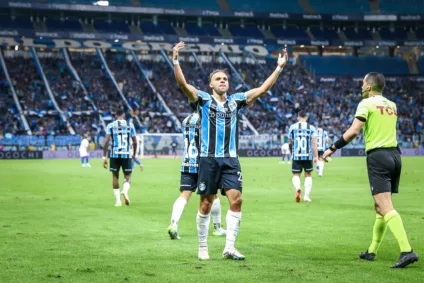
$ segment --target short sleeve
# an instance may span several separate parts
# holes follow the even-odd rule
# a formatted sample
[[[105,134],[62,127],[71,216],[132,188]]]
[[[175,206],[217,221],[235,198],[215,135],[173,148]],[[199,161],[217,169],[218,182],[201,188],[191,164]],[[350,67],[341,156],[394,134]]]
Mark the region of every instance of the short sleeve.
[[[366,100],[364,100],[359,103],[359,104],[356,111],[355,117],[361,117],[365,119],[366,121],[368,118],[369,110],[369,106],[367,105]]]
[[[316,137],[317,136],[315,127],[311,126],[311,138]]]
[[[131,137],[137,136],[136,135],[136,133],[135,128],[133,124],[131,124],[130,127],[130,131]]]
[[[198,91],[198,102],[197,100],[198,106],[202,107],[204,105],[209,101],[211,100],[211,95],[209,93],[199,90]]]
[[[246,106],[247,104],[247,94],[245,93],[238,93],[231,95],[231,96],[237,104],[237,109],[240,109]]]
[[[293,139],[293,130],[292,126],[290,126],[288,136],[289,139]]]
[[[111,135],[112,134],[111,127],[112,129],[112,124],[109,124],[107,125],[106,134]]]

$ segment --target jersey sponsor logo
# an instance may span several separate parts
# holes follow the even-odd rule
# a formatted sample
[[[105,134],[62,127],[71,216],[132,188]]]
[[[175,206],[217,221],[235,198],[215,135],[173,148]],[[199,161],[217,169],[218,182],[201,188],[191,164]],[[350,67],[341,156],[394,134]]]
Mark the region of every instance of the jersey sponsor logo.
[[[397,112],[395,107],[385,106],[376,106],[376,108],[380,110],[380,114],[383,116],[385,111],[389,116],[393,115],[398,116]]]
[[[237,117],[237,113],[229,112],[231,113],[214,112],[210,111],[212,112],[207,113],[209,114],[209,117],[214,118],[216,117],[221,118],[233,118]]]

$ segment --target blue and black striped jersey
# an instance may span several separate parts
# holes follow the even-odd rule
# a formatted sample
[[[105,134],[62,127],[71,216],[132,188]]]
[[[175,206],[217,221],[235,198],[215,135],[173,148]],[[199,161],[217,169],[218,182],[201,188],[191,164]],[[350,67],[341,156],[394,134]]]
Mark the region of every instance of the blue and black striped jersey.
[[[110,145],[109,152],[109,158],[131,158],[132,154],[130,149],[131,147],[132,137],[136,135],[135,129],[133,124],[129,123],[125,120],[117,120],[108,124],[107,127],[106,133],[110,135],[112,141]]]
[[[199,90],[198,107],[201,114],[201,150],[200,157],[238,157],[238,111],[246,105],[247,95],[244,93],[238,93],[228,96],[227,100],[223,103],[219,102],[211,95],[205,92]]]
[[[312,137],[316,137],[316,133],[315,128],[311,125],[305,122],[298,122],[289,127],[289,137],[292,141],[293,144],[292,151],[293,160],[313,160]]]
[[[182,123],[182,131],[184,140],[184,144],[183,161],[181,167],[181,172],[190,173],[198,173],[198,163],[200,147],[200,129],[201,125],[200,121],[200,117],[197,113],[193,113],[184,119]]]
[[[317,128],[316,133],[317,147],[318,151],[325,151],[326,147],[326,140],[328,139],[328,135],[327,131],[326,131],[321,128]]]

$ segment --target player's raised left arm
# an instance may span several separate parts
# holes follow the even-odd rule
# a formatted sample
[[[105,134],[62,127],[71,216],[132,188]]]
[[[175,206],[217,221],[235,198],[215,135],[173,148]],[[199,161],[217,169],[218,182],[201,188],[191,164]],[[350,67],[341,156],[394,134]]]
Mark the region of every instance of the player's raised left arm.
[[[260,87],[252,89],[246,92],[247,98],[246,102],[249,104],[253,102],[258,98],[269,91],[272,87],[276,81],[282,71],[288,60],[288,55],[286,49],[282,49],[282,55],[280,52],[277,63],[278,65],[276,69],[274,71]]]

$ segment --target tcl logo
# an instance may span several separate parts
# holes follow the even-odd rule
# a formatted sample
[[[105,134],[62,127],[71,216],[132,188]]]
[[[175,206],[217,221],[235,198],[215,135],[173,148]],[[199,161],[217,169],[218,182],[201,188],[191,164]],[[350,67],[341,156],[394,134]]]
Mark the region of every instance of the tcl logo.
[[[386,113],[390,116],[393,115],[398,116],[396,110],[396,108],[395,107],[385,106],[376,106],[376,108],[380,110],[380,114],[384,115],[384,113]]]

